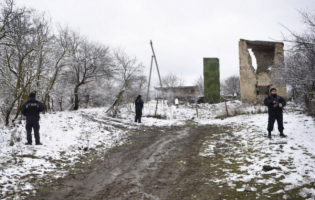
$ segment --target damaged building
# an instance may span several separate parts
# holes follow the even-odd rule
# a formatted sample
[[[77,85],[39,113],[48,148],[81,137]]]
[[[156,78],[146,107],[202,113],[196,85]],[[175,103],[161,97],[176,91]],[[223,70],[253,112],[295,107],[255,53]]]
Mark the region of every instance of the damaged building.
[[[284,55],[283,48],[284,44],[280,42],[258,41],[252,41],[241,39],[239,42],[239,49],[240,71],[240,80],[241,96],[242,102],[255,103],[261,103],[263,100],[269,93],[270,88],[276,88],[279,95],[285,98],[286,96],[286,85],[278,85],[273,82],[274,71],[275,67],[283,63],[284,59]],[[254,68],[252,58],[250,54],[250,49],[257,60],[257,69]]]

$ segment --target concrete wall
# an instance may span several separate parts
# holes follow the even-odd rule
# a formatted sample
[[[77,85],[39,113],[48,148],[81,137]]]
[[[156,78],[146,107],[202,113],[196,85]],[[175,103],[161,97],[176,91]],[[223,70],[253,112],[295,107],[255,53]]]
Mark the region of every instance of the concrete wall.
[[[241,96],[242,102],[257,103],[261,103],[266,96],[268,95],[267,92],[270,88],[275,87],[279,95],[286,98],[286,87],[283,85],[277,85],[272,82],[274,74],[273,72],[276,66],[284,62],[283,43],[272,42],[264,41],[252,41],[240,39],[239,43],[239,50],[240,72],[240,80]],[[253,66],[251,57],[249,53],[248,49],[252,49],[252,50],[257,61],[257,69],[255,70]]]
[[[240,41],[239,44],[239,50],[240,70],[240,82],[241,94],[241,98],[243,102],[254,102],[256,99],[256,86],[257,80],[254,67],[252,65],[252,60],[250,55],[248,49],[246,41]]]
[[[207,103],[219,103],[220,101],[220,76],[219,59],[217,58],[203,58],[204,70],[204,101]]]

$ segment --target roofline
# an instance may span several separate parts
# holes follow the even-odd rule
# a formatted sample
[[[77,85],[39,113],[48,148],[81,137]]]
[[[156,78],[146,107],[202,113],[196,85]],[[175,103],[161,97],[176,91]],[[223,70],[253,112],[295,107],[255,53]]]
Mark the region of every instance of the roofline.
[[[194,88],[199,87],[197,85],[195,86],[185,86],[171,87],[153,87],[156,89],[163,89],[161,88],[166,89],[174,89],[189,88]]]

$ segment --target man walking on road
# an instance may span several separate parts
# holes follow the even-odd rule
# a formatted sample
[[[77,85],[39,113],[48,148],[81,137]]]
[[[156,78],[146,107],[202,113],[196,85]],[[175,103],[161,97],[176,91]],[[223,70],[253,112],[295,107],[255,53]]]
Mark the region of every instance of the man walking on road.
[[[141,98],[141,95],[138,95],[137,99],[135,101],[135,112],[136,110],[135,122],[141,123],[142,112],[143,106],[143,102]]]
[[[284,98],[278,95],[277,96],[277,92],[275,88],[271,88],[270,91],[271,95],[265,98],[264,101],[264,103],[267,107],[268,105],[268,112],[269,116],[268,121],[268,129],[267,127],[268,133],[268,138],[272,139],[271,138],[271,131],[272,131],[274,126],[275,120],[277,120],[278,128],[278,129],[280,133],[280,137],[285,137],[287,136],[283,134],[284,127],[283,126],[283,107],[287,106],[286,105],[286,102]]]
[[[36,94],[34,93],[30,93],[29,98],[22,106],[21,108],[21,112],[25,117],[26,115],[26,121],[27,141],[26,145],[32,145],[32,130],[33,128],[35,137],[36,143],[36,145],[42,145],[42,143],[40,143],[39,128],[40,130],[39,120],[40,116],[39,115],[40,112],[44,111],[44,106],[40,101],[36,100]]]

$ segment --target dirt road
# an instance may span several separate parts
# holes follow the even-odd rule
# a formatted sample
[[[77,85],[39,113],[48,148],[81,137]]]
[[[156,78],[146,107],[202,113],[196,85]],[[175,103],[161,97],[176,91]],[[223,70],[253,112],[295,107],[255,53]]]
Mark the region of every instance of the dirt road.
[[[198,167],[193,163],[194,158],[198,157],[199,149],[206,134],[211,134],[218,131],[217,127],[206,126],[200,127],[194,126],[172,127],[147,127],[141,126],[139,129],[131,130],[128,144],[116,148],[107,153],[102,157],[90,154],[96,158],[88,164],[80,164],[80,173],[73,173],[62,179],[57,180],[50,185],[43,186],[38,191],[36,197],[30,197],[27,199],[77,199],[138,199],[190,199],[193,193],[189,194],[189,190],[202,189],[197,185],[192,185],[186,181],[190,181],[190,177],[200,173]]]
[[[225,182],[217,182],[214,180],[223,180],[226,172],[220,168],[228,167],[237,170],[237,166],[232,164],[227,166],[224,155],[233,156],[233,152],[229,151],[232,145],[237,148],[237,138],[231,134],[231,127],[227,126],[217,126],[213,125],[199,126],[196,124],[187,122],[187,126],[169,127],[152,127],[140,126],[136,129],[130,130],[129,143],[115,148],[103,154],[96,151],[91,151],[90,155],[84,160],[76,165],[76,170],[71,172],[64,178],[54,181],[50,184],[42,186],[38,189],[36,197],[28,197],[28,199],[65,200],[101,200],[105,199],[114,200],[146,200],[174,200],[197,199],[217,200],[222,199],[257,199],[257,194],[256,192],[238,192],[235,188],[243,185],[236,185],[232,187]],[[216,156],[211,158],[200,156],[199,152],[202,150],[204,141],[219,141],[221,137],[225,137],[227,143],[217,143],[215,152]],[[280,194],[274,194],[272,199],[282,199]],[[258,199],[266,199],[265,194],[260,193]],[[264,184],[260,184],[262,188],[258,188],[259,191],[263,189]]]

